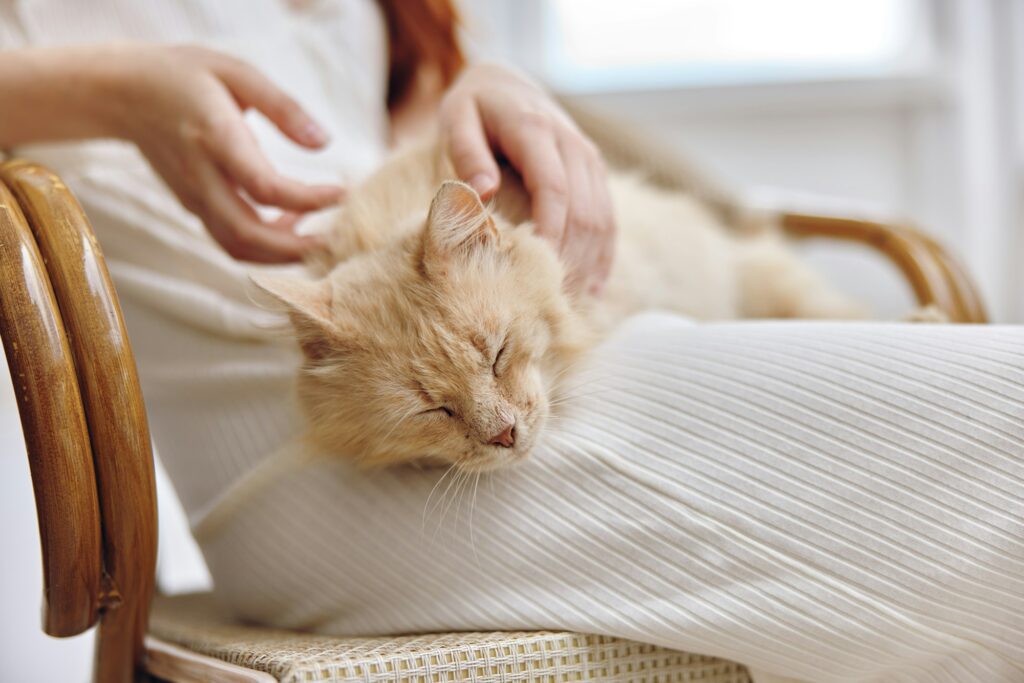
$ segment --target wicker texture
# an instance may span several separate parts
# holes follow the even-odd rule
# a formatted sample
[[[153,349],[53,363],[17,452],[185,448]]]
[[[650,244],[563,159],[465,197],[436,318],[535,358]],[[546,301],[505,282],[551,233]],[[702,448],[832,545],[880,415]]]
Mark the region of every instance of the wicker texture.
[[[747,683],[750,679],[743,666],[715,658],[695,655],[610,637],[559,632],[514,632],[454,633],[372,638],[341,638],[243,626],[223,617],[206,595],[191,595],[155,601],[150,631],[158,637],[197,652],[248,668],[264,671],[286,683],[329,682],[397,683],[407,681],[473,681],[477,683],[560,683],[564,681],[614,681],[644,683],[664,683],[690,681],[705,683]]]

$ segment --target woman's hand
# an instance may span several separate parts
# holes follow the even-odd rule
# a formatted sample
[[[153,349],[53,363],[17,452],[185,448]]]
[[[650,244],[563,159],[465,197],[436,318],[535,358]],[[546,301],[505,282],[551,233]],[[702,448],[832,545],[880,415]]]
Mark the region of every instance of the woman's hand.
[[[321,148],[328,138],[301,106],[250,65],[223,54],[198,47],[120,46],[98,49],[94,56],[99,115],[107,134],[133,141],[183,204],[203,221],[212,236],[235,258],[261,262],[283,262],[297,260],[316,244],[315,239],[297,236],[292,228],[301,213],[326,207],[340,200],[341,188],[330,186],[310,186],[280,175],[261,152],[242,114],[249,107],[261,112],[290,139],[309,149]],[[279,219],[268,223],[260,218],[250,201],[285,210]]]
[[[607,278],[613,258],[615,224],[604,163],[598,150],[543,90],[522,76],[502,67],[482,65],[468,67],[443,97],[440,108],[441,132],[457,173],[485,198],[493,195],[501,181],[496,156],[503,155],[522,177],[532,203],[532,211],[539,233],[553,242],[570,271],[570,283],[591,293],[600,293]]]

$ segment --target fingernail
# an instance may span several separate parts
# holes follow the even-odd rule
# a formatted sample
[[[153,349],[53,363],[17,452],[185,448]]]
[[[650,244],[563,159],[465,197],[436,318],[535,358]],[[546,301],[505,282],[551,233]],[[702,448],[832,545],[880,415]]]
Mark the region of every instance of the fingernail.
[[[330,138],[326,131],[314,122],[310,121],[304,125],[302,132],[302,138],[312,144],[321,146],[329,142]]]
[[[345,193],[345,188],[337,185],[321,185],[316,186],[316,190],[323,193],[327,197],[329,202],[333,202],[338,201],[344,197]]]
[[[475,175],[470,179],[469,184],[478,194],[484,194],[493,189],[494,183],[494,177],[488,173],[482,172]]]

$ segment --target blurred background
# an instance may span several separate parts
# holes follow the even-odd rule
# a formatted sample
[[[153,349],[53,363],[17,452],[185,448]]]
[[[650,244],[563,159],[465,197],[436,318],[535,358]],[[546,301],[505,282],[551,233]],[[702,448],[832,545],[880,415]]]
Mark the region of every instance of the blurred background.
[[[740,191],[753,203],[893,217],[914,223],[943,240],[977,278],[994,321],[1024,322],[1024,281],[1018,273],[1024,254],[1024,5],[1016,0],[522,0],[479,0],[471,3],[469,32],[479,56],[516,64],[586,106],[623,120],[689,158],[727,187]],[[867,293],[879,314],[893,319],[904,313],[911,299],[887,267],[845,245],[838,250],[813,244],[811,256],[853,292]]]
[[[979,283],[994,321],[1024,323],[1024,100],[1024,2],[1017,0],[503,0],[463,1],[471,50],[478,58],[511,62],[580,103],[626,122],[690,159],[719,181],[758,204],[898,218],[910,221],[936,235],[963,261]],[[29,662],[45,658],[56,681],[87,681],[92,639],[88,635],[64,642],[49,640],[39,629],[41,578],[37,531],[28,469],[7,368],[0,357],[0,543],[0,658],[5,664],[0,681],[32,682]],[[804,247],[809,257],[852,291],[868,296],[880,314],[895,319],[911,306],[910,293],[886,264],[849,246],[811,245]],[[202,588],[209,581],[176,499],[161,475],[161,584],[170,593]]]

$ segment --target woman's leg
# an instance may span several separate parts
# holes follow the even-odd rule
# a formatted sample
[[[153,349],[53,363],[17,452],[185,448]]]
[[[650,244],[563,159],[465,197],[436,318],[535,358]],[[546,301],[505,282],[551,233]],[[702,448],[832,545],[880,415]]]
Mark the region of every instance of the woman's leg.
[[[202,542],[220,593],[246,615],[279,624],[344,634],[448,630],[550,628],[609,634],[740,661],[777,675],[816,681],[1010,681],[1024,677],[1024,329],[1008,327],[775,323],[693,325],[665,315],[636,318],[594,354],[542,444],[525,465],[508,471],[465,480],[437,471],[354,472],[342,463],[323,463],[283,477]]]

